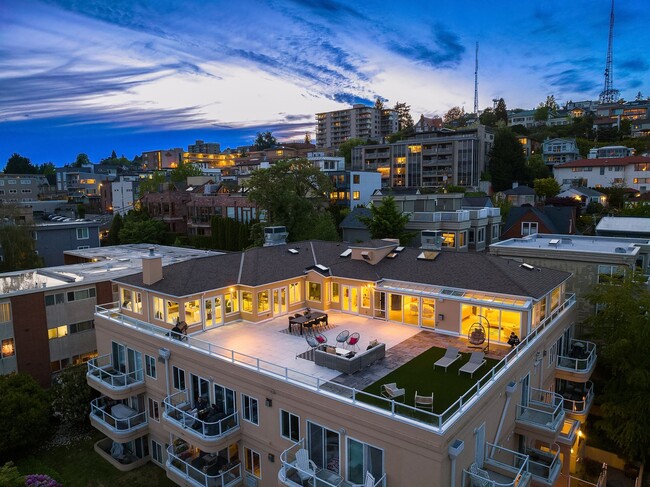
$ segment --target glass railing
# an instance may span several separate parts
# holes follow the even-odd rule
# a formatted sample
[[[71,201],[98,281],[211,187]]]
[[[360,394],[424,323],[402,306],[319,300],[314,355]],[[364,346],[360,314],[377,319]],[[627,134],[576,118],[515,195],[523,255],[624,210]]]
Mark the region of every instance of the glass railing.
[[[559,445],[555,444],[549,445],[549,446],[547,451],[534,448],[529,448],[525,450],[525,454],[527,454],[529,458],[529,472],[534,476],[542,479],[547,482],[551,482],[555,480],[559,474],[561,468],[560,451]]]
[[[143,369],[138,369],[131,372],[123,372],[114,368],[112,354],[107,354],[87,361],[88,371],[87,375],[112,387],[117,388],[124,388],[143,381]]]
[[[576,372],[584,372],[590,370],[596,362],[597,357],[595,344],[591,342],[580,340],[571,340],[571,350],[568,355],[558,355],[557,360],[557,367],[566,370]]]
[[[466,410],[468,405],[479,398],[482,392],[491,386],[518,358],[521,353],[531,347],[544,332],[569,309],[576,304],[575,294],[567,294],[564,301],[549,313],[531,333],[521,339],[520,343],[515,347],[445,411],[441,413],[433,413],[368,393],[280,365],[205,341],[195,336],[188,336],[186,341],[180,342],[168,336],[169,329],[155,325],[127,316],[120,312],[118,302],[96,307],[96,316],[110,320],[114,323],[136,329],[176,345],[192,347],[221,360],[253,370],[265,375],[328,395],[334,395],[340,400],[371,409],[378,414],[401,417],[414,420],[416,424],[423,424],[440,430],[457,415]]]
[[[191,433],[205,439],[212,439],[219,438],[239,428],[239,419],[237,411],[227,414],[216,410],[212,407],[208,407],[200,412],[196,408],[192,408],[189,399],[189,395],[187,391],[182,391],[166,397],[163,402],[165,409],[165,415],[168,420],[174,422]]]
[[[563,400],[562,396],[551,391],[533,388],[529,388],[529,395],[525,404],[519,404],[517,408],[517,420],[535,424],[553,430],[557,429],[560,422],[564,420]]]
[[[177,453],[177,447],[171,444],[167,450],[168,455],[166,464],[167,468],[173,471],[184,478],[193,485],[204,487],[226,487],[234,485],[239,485],[242,479],[241,464],[239,461],[233,462],[219,466],[218,457],[209,455],[202,455],[199,453],[188,454],[190,450],[183,452]],[[206,456],[210,458],[204,460]],[[215,462],[210,464],[211,460]]]
[[[590,407],[593,397],[593,383],[590,381],[586,381],[584,390],[574,390],[571,392],[565,392],[563,398],[563,406],[565,411],[578,414],[586,413]]]
[[[119,402],[112,404],[110,400],[104,396],[100,396],[91,402],[91,416],[105,424],[109,428],[118,432],[125,433],[147,426],[147,421],[146,412],[140,412],[131,408],[125,404]]]
[[[463,486],[468,485],[468,479],[470,485],[478,485],[488,487],[525,487],[529,484],[531,477],[529,470],[529,461],[528,456],[490,443],[485,443],[485,458],[483,467],[479,467],[474,463],[467,469],[463,469]]]

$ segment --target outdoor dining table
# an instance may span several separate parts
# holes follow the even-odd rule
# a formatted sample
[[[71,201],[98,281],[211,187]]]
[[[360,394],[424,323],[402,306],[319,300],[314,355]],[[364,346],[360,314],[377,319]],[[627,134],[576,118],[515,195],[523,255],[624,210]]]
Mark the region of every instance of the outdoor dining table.
[[[304,315],[293,318],[290,319],[290,327],[295,324],[300,324],[300,334],[303,335],[303,327],[311,328],[318,320],[324,317],[327,318],[327,314],[322,312],[312,312],[307,315]]]

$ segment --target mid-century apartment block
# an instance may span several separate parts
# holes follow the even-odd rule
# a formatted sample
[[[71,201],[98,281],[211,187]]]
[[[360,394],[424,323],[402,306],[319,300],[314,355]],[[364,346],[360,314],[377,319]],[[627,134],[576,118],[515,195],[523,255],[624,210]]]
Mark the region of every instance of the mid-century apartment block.
[[[160,465],[179,486],[261,485],[266,486],[534,486],[565,485],[583,447],[579,427],[591,405],[593,390],[587,385],[597,357],[594,344],[573,339],[575,297],[565,291],[572,274],[478,253],[439,252],[433,248],[405,248],[391,240],[375,240],[354,245],[319,241],[296,242],[195,259],[164,267],[156,253],[144,258],[142,272],[116,279],[120,301],[97,308],[95,316],[98,356],[88,363],[87,382],[102,395],[92,403],[91,423],[107,437],[96,444],[96,450],[119,469],[130,470],[150,460]]]

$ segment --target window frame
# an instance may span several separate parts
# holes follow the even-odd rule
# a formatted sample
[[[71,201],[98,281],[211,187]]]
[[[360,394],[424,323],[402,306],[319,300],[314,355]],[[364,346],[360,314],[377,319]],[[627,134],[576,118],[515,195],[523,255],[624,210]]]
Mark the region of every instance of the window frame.
[[[296,443],[300,440],[300,417],[295,414],[283,409],[279,409],[280,417],[280,436],[283,438]],[[293,431],[294,426],[297,426],[297,432]],[[287,435],[285,435],[285,428],[287,431]],[[292,424],[293,421],[295,421],[296,425]]]
[[[156,358],[145,353],[145,372],[146,376],[151,378],[157,381],[157,375]]]
[[[88,227],[78,227],[76,230],[77,240],[85,240],[89,239],[89,231]]]
[[[322,302],[322,283],[314,281],[307,281],[307,300],[315,302]],[[316,288],[318,289],[318,299],[314,299],[312,292],[315,292]],[[313,289],[312,287],[313,284]]]
[[[173,365],[172,368],[173,381],[172,384],[175,389],[179,391],[183,391],[186,390],[186,374],[185,370],[177,366]]]
[[[259,421],[259,401],[255,398],[244,393],[241,393],[242,409],[242,419],[254,425],[259,426],[260,422]],[[251,414],[254,410],[254,415],[256,419],[254,422]]]
[[[157,422],[160,422],[160,402],[150,397],[148,399],[148,405],[147,414],[149,418]]]
[[[262,466],[261,457],[260,453],[244,445],[244,470],[249,474],[258,479],[262,480]],[[257,464],[259,467],[259,476],[255,472],[255,457],[257,457]]]

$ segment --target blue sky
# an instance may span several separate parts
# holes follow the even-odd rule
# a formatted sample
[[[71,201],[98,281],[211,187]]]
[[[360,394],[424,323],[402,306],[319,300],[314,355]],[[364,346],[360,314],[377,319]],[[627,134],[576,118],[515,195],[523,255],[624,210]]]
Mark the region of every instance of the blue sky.
[[[441,115],[456,104],[473,111],[475,41],[479,41],[479,107],[486,108],[494,97],[504,97],[509,108],[532,108],[552,93],[558,101],[596,99],[602,89],[611,0],[534,1],[354,2],[331,0],[180,0],[4,0],[0,5],[0,168],[14,151],[37,163],[51,161],[58,165],[73,161],[83,151],[95,162],[115,151],[130,158],[143,151],[184,146],[201,139],[232,147],[251,143],[257,131],[270,130],[281,140],[303,140],[305,131],[314,132],[314,114],[381,97],[391,106],[399,101],[411,104],[413,117]],[[639,91],[650,96],[650,31],[647,27],[647,0],[617,1],[614,52],[614,85],[626,99],[633,99]]]

